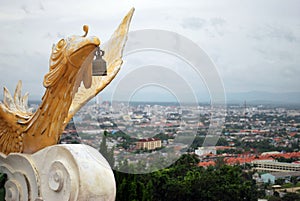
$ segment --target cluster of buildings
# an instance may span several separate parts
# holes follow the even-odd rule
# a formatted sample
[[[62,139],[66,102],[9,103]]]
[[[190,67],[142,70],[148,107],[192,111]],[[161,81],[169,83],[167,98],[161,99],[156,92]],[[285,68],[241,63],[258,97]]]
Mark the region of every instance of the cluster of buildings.
[[[157,150],[163,148],[170,148],[181,153],[185,152],[193,142],[194,137],[202,137],[204,138],[208,136],[208,130],[219,122],[223,123],[221,129],[217,135],[221,136],[222,140],[225,144],[221,146],[200,146],[193,150],[199,157],[201,161],[199,165],[204,166],[215,165],[216,159],[223,157],[227,164],[250,164],[253,169],[258,172],[267,170],[270,166],[282,167],[279,172],[285,172],[284,167],[288,171],[298,171],[297,164],[280,164],[268,155],[262,155],[259,148],[254,146],[264,143],[268,148],[272,148],[283,151],[283,153],[278,152],[273,154],[291,154],[286,152],[298,153],[299,149],[300,127],[300,109],[268,106],[262,106],[230,105],[225,108],[220,107],[217,110],[209,105],[183,105],[163,103],[161,104],[133,104],[129,105],[122,102],[112,103],[104,102],[100,104],[89,104],[79,111],[74,118],[74,127],[69,128],[65,132],[62,138],[62,143],[68,143],[77,141],[83,143],[88,144],[98,149],[102,138],[103,132],[107,130],[113,137],[107,140],[109,147],[115,147],[115,155],[133,152],[137,150]],[[289,158],[291,156],[285,155],[281,157]],[[276,172],[276,170],[268,172]],[[269,151],[275,151],[271,149]]]
[[[115,133],[122,132],[131,138],[137,139],[133,146],[137,149],[148,147],[149,142],[142,142],[153,138],[159,134],[165,135],[164,139],[160,138],[161,143],[156,143],[155,147],[159,148],[166,145],[174,144],[169,142],[178,136],[186,136],[192,139],[199,131],[199,127],[208,128],[209,122],[209,113],[213,110],[208,107],[187,105],[188,106],[182,106],[174,104],[164,104],[160,105],[156,104],[147,104],[127,105],[121,102],[113,105],[107,102],[103,102],[102,104],[91,104],[86,106],[80,111],[78,113],[74,119],[76,126],[76,128],[83,141],[97,148],[101,140],[101,137],[99,138],[104,131],[114,134]],[[110,140],[116,145],[124,143],[124,138]],[[182,147],[183,148],[190,144],[182,145]],[[131,145],[130,150],[135,149]],[[181,146],[179,142],[177,145]],[[191,139],[189,143],[192,143]]]
[[[227,114],[223,132],[224,138],[234,146],[234,141],[239,141],[245,143],[254,143],[258,142],[267,141],[274,147],[288,147],[292,148],[295,144],[297,147],[299,142],[298,138],[300,125],[300,110],[280,107],[252,106],[248,107],[236,106],[228,106]]]
[[[229,106],[227,110],[227,114],[221,137],[227,147],[232,152],[228,152],[223,148],[222,154],[216,153],[222,148],[210,147],[201,147],[194,151],[200,157],[202,161],[201,165],[205,166],[214,164],[215,158],[224,157],[227,163],[232,164],[238,163],[240,164],[247,163],[249,164],[257,158],[263,158],[269,160],[274,160],[261,155],[262,150],[265,151],[272,151],[276,150],[281,152],[299,152],[300,124],[300,109],[266,106],[248,106],[242,105],[240,106]],[[289,157],[287,153],[281,157]],[[273,152],[273,154],[279,155],[279,152]],[[210,153],[210,158],[204,155]]]

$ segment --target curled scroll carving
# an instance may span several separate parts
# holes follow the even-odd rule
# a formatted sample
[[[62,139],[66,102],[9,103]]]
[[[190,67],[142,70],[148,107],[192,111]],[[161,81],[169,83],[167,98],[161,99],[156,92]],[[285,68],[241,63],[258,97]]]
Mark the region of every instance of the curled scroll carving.
[[[0,172],[7,174],[7,180],[5,184],[5,188],[6,192],[5,199],[9,201],[18,200],[23,201],[32,200],[36,201],[51,200],[58,200],[62,201],[69,200],[114,200],[116,192],[114,176],[112,171],[109,165],[102,155],[96,150],[86,145],[55,145],[41,150],[33,155],[14,153],[7,156],[1,153],[0,156]]]
[[[21,192],[20,186],[16,180],[10,179],[12,180],[8,180],[5,184],[6,194],[5,198],[7,201],[11,201],[18,200],[20,197],[20,190]]]
[[[55,161],[51,166],[48,179],[48,184],[50,189],[56,192],[60,192],[64,185],[64,178],[68,177],[67,174],[68,174],[67,171],[62,163],[58,161]]]
[[[38,179],[36,169],[32,167],[31,163],[31,159],[27,155],[17,154],[11,154],[6,156],[0,152],[0,172],[5,173],[8,179],[5,185],[6,194],[5,199],[8,200],[18,200],[23,201],[34,200],[34,198],[38,196]],[[27,192],[30,188],[30,194]]]

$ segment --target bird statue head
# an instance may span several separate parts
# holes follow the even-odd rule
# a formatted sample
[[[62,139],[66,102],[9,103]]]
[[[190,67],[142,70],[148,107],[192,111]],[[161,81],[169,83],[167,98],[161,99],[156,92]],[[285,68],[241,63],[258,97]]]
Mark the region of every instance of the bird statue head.
[[[62,133],[67,124],[77,111],[85,105],[88,101],[94,97],[110,83],[118,73],[123,62],[122,57],[127,38],[130,22],[135,9],[133,7],[125,17],[108,42],[103,46],[103,50],[100,50],[100,40],[96,37],[87,37],[88,31],[88,26],[82,26],[85,33],[83,36],[73,36],[60,40],[53,46],[49,63],[49,71],[44,77],[44,85],[46,89],[38,109],[33,113],[27,110],[27,100],[28,94],[21,98],[21,81],[18,84],[13,97],[5,87],[3,105],[0,101],[0,152],[7,154],[15,152],[34,153],[46,147],[57,144]],[[97,66],[103,67],[107,67],[106,75],[99,73]],[[95,72],[92,71],[94,65]]]
[[[62,39],[53,46],[52,51],[50,58],[50,66],[49,73],[46,74],[44,78],[44,86],[47,88],[56,85],[59,79],[67,79],[72,80],[75,76],[77,80],[80,84],[82,80],[85,87],[88,88],[90,87],[92,78],[92,69],[91,65],[93,60],[95,51],[100,44],[99,38],[94,36],[87,37],[88,31],[88,26],[84,24],[83,29],[86,33],[82,36],[74,35],[65,39]]]

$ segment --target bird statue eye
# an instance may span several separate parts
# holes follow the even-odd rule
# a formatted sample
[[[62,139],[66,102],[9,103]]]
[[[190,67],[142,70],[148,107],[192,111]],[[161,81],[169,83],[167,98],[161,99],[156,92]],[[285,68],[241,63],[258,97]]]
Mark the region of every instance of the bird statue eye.
[[[57,47],[59,49],[61,49],[65,44],[66,43],[64,39],[62,39],[58,42]]]

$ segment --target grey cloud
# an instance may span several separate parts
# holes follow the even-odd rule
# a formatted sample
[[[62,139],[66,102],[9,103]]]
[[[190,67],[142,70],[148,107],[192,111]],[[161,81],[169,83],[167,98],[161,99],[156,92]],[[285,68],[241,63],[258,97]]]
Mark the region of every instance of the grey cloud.
[[[210,21],[211,25],[216,26],[222,26],[226,24],[226,20],[222,19],[224,18],[217,17],[215,18],[211,18]]]
[[[30,15],[35,14],[33,13],[37,13],[44,12],[46,10],[44,5],[42,1],[34,0],[30,0],[32,1],[26,1],[26,3],[23,3],[20,7],[21,10],[25,12],[25,14]]]
[[[22,5],[21,8],[26,14],[31,14],[31,12],[26,5]]]
[[[65,37],[73,34],[82,35],[82,25],[88,23],[91,27],[90,34],[97,34],[104,43],[108,38],[123,15],[128,7],[135,3],[136,12],[132,22],[131,30],[157,28],[181,32],[203,47],[216,63],[225,82],[226,90],[234,91],[263,90],[279,91],[292,90],[299,91],[299,69],[300,58],[299,53],[300,41],[299,34],[300,28],[298,7],[299,3],[289,1],[285,2],[268,0],[263,2],[259,0],[245,4],[241,4],[236,1],[204,2],[195,0],[190,4],[172,1],[160,1],[158,6],[144,0],[137,2],[128,2],[117,8],[115,6],[118,0],[106,1],[86,1],[76,2],[69,0],[64,1],[68,8],[59,5],[61,1],[31,0],[22,1],[12,0],[1,2],[0,24],[2,28],[1,32],[0,67],[1,72],[0,87],[7,86],[14,90],[18,79],[23,79],[24,91],[32,92],[30,98],[37,97],[42,94],[42,79],[48,68],[48,62],[52,44]],[[133,57],[142,61],[136,61],[137,64],[152,63],[145,57]],[[131,69],[125,62],[122,70]],[[36,51],[40,51],[43,55],[36,54]],[[281,12],[284,8],[290,12]],[[121,71],[119,77],[123,75],[125,71]],[[152,15],[159,10],[158,15]],[[173,66],[166,61],[166,65]],[[161,59],[156,56],[155,60]],[[165,15],[167,19],[161,18]]]
[[[214,29],[213,31],[219,36],[224,36],[225,30],[224,25],[225,27],[226,22],[227,21],[222,18],[218,17],[216,18],[211,18],[210,21],[211,26],[215,28]]]
[[[52,33],[48,32],[49,33],[44,34],[44,38],[47,39],[52,39],[53,37]]]
[[[65,35],[59,32],[57,32],[56,35],[58,38],[65,38]]]
[[[293,55],[289,52],[287,51],[279,51],[278,54],[278,58],[282,61],[290,61],[294,59]]]
[[[189,29],[195,31],[200,30],[202,29],[209,37],[213,38],[217,36],[223,36],[224,34],[224,25],[226,24],[226,20],[222,19],[224,18],[217,17],[211,18],[206,20],[206,19],[199,18],[195,17],[190,17],[188,18],[184,18],[182,23],[181,26],[186,29]]]
[[[297,40],[293,33],[287,28],[285,27],[277,27],[273,25],[269,25],[268,28],[267,36],[274,38],[283,39],[284,39],[290,42],[293,42]]]
[[[39,9],[44,11],[45,9],[44,5],[43,4],[41,0],[39,3]]]
[[[287,27],[281,26],[281,27],[271,24],[273,25],[269,24],[262,27],[257,27],[253,30],[249,31],[248,36],[251,38],[258,40],[272,39],[283,40],[290,42],[294,42],[297,41],[297,38],[293,32]]]
[[[286,78],[296,79],[294,80],[300,82],[298,78],[299,72],[300,74],[300,70],[298,66],[298,65],[291,64],[289,65],[284,65],[282,69],[282,73],[286,76],[289,76]]]
[[[203,28],[207,22],[206,21],[205,19],[193,17],[191,17],[183,19],[183,21],[181,25],[184,28],[188,29],[197,30]]]
[[[0,58],[8,58],[8,57],[12,58],[16,58],[20,55],[18,53],[4,52],[5,51],[2,52],[1,50],[0,54]]]
[[[180,25],[184,28],[195,30],[197,30],[206,27],[211,26],[217,28],[224,26],[226,24],[226,20],[222,18],[218,17],[211,18],[208,20],[196,17],[191,17],[187,18],[184,18],[182,24]]]

